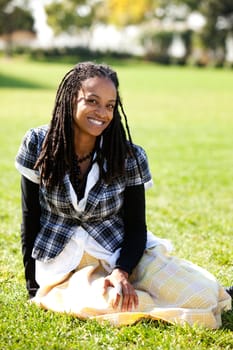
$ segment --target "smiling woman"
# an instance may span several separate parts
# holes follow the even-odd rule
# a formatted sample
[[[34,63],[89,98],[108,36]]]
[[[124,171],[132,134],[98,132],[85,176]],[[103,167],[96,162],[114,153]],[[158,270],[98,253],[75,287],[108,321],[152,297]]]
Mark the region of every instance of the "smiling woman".
[[[93,149],[95,141],[95,137],[99,136],[108,126],[113,119],[113,115],[114,109],[116,102],[116,89],[113,83],[109,79],[97,77],[87,79],[83,82],[82,87],[78,95],[77,104],[77,109],[74,118],[74,124],[75,140],[77,140],[85,134],[85,137],[89,137],[91,145],[90,146],[90,150]],[[78,149],[80,145],[76,145],[76,154],[83,156],[82,151]]]
[[[87,79],[82,83],[82,87],[78,94],[74,109],[73,125],[74,127],[74,147],[77,160],[76,167],[75,187],[79,189],[78,192],[80,196],[80,189],[84,190],[85,182],[82,182],[83,174],[87,174],[91,163],[91,158],[94,151],[96,141],[96,137],[101,135],[105,129],[109,126],[113,118],[115,104],[116,104],[117,93],[114,84],[108,79],[99,76]]]
[[[24,138],[16,158],[16,166],[22,175],[22,208],[23,212],[22,241],[27,287],[33,302],[51,310],[70,313],[82,318],[95,318],[99,320],[108,320],[115,324],[130,324],[144,317],[182,324],[186,322],[192,325],[196,323],[214,329],[221,325],[221,312],[231,307],[231,297],[209,272],[189,262],[170,256],[171,243],[147,232],[145,206],[145,189],[153,185],[145,151],[139,146],[133,144],[126,116],[119,95],[117,74],[109,66],[85,62],[77,65],[67,73],[58,87],[52,119],[50,125],[31,129]],[[125,121],[125,129],[122,122],[122,116]]]

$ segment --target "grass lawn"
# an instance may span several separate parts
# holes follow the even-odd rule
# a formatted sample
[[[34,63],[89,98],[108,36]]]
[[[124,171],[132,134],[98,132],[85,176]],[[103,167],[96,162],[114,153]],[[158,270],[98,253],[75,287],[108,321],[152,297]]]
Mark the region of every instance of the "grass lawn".
[[[126,64],[120,63],[115,65],[120,77],[122,98],[131,128],[134,141],[144,147],[147,152],[154,181],[154,187],[147,194],[147,214],[148,228],[157,235],[171,239],[174,246],[174,254],[203,266],[213,273],[223,285],[233,284],[232,214],[233,210],[233,107],[232,103],[233,81],[233,73],[229,70],[205,69],[177,67],[159,67],[155,65],[142,63]],[[20,226],[21,218],[19,182],[21,178],[14,167],[14,159],[21,140],[27,129],[49,122],[57,84],[71,65],[60,63],[42,63],[28,62],[18,59],[6,61],[2,59],[0,63],[0,171],[0,273],[0,346],[1,350],[10,349],[40,350],[47,349],[82,350],[165,349],[213,349],[233,349],[233,312],[223,313],[223,327],[218,330],[208,330],[198,327],[182,327],[144,320],[132,326],[117,328],[106,324],[100,325],[93,321],[82,321],[70,316],[46,312],[27,303],[20,246]]]

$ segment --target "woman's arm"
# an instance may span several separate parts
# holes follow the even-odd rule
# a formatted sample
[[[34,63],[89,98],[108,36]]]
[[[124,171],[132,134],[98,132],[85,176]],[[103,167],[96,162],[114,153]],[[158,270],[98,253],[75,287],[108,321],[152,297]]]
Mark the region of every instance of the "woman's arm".
[[[115,299],[113,302],[113,307],[117,309],[122,294],[122,298],[121,311],[131,311],[133,307],[137,308],[138,304],[138,297],[133,286],[131,284],[128,279],[129,275],[137,264],[142,256],[145,248],[147,235],[145,213],[145,194],[144,185],[139,185],[137,186],[127,187],[125,192],[124,205],[124,217],[125,235],[119,258],[117,259],[116,264],[111,274],[105,278],[103,288],[103,294],[105,294],[109,286],[115,287],[116,291],[117,291]]]
[[[34,243],[37,234],[40,228],[40,215],[39,192],[39,185],[34,183],[26,178],[27,177],[21,176],[21,195],[22,215],[21,234],[21,238],[23,259],[25,274],[26,283],[26,287],[28,291],[29,297],[33,297],[39,287],[35,279],[35,260],[31,256]]]
[[[145,191],[143,183],[142,185],[127,187],[125,191],[124,204],[124,222],[125,236],[123,244],[121,249],[120,254],[115,267],[123,270],[130,274],[139,261],[143,254],[144,250],[146,246],[147,232],[146,225],[145,202]]]

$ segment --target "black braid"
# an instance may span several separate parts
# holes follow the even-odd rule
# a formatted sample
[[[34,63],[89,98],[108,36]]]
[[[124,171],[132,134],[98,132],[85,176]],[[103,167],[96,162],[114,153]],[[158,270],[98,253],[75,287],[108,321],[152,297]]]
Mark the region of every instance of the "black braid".
[[[129,139],[130,145],[130,150],[132,154],[136,160],[136,161],[139,171],[141,177],[142,179],[142,174],[140,165],[137,157],[135,153],[135,151],[133,147],[133,143],[129,127],[127,117],[122,104],[121,100],[119,100],[119,104],[121,109],[121,111],[124,117],[126,130],[127,130],[127,134]]]
[[[100,137],[97,138],[96,148],[97,152],[97,162],[99,163],[101,175],[108,184],[115,177],[125,174],[125,160],[129,152],[134,155],[139,166],[137,158],[133,150],[131,137],[126,115],[123,108],[118,89],[119,85],[117,74],[106,65],[87,62],[79,63],[65,75],[58,88],[55,101],[55,104],[49,129],[43,144],[42,150],[34,168],[41,168],[41,173],[42,179],[47,187],[52,187],[58,184],[63,178],[67,170],[72,178],[74,175],[73,167],[74,151],[74,139],[73,118],[76,112],[75,105],[76,100],[83,81],[89,78],[97,76],[110,79],[113,83],[117,92],[117,99],[113,119],[107,129],[105,129],[102,135],[102,144],[100,147]],[[118,106],[119,106],[125,120],[127,135],[123,126]],[[106,169],[104,169],[104,163],[106,160]],[[127,143],[127,136],[129,141]]]

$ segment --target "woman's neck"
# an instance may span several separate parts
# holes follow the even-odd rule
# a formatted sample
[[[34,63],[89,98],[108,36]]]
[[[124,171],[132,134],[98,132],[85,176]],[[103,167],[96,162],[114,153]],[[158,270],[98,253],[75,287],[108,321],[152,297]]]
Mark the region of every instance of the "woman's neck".
[[[94,150],[95,145],[96,141],[96,137],[95,137],[88,135],[79,134],[79,135],[75,137],[74,144],[75,151],[76,155],[80,158],[84,157],[88,154]]]

